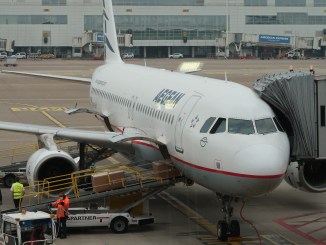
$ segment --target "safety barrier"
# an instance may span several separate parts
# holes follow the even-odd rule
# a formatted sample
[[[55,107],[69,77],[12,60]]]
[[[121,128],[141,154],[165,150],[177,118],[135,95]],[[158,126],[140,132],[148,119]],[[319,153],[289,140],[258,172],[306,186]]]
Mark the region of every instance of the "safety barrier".
[[[132,186],[139,186],[139,190],[143,189],[144,184],[150,182],[157,182],[163,184],[163,180],[169,179],[173,180],[180,176],[174,174],[170,176],[166,175],[168,171],[171,172],[171,170],[166,170],[155,172],[152,169],[151,163],[147,162],[134,163],[135,166],[121,165],[114,165],[99,167],[91,167],[90,169],[78,171],[73,173],[44,179],[43,181],[37,181],[34,185],[25,187],[25,192],[24,199],[28,201],[28,205],[37,204],[44,202],[50,198],[58,195],[58,193],[63,192],[67,193],[72,197],[78,199],[82,190],[91,191],[92,193],[94,189],[108,185],[113,186],[112,189],[125,189]],[[124,177],[113,180],[109,178],[109,182],[101,185],[91,185],[92,178],[95,174],[104,173],[111,174],[119,171],[124,171]],[[159,177],[164,176],[166,177]]]

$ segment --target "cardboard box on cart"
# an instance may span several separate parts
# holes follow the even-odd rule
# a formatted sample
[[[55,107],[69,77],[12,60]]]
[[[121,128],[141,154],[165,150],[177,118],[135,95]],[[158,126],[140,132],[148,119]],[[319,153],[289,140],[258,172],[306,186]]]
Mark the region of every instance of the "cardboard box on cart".
[[[93,190],[98,193],[114,189],[116,189],[124,187],[124,184],[125,174],[123,170],[119,171],[109,172],[97,173],[92,175],[92,180]]]

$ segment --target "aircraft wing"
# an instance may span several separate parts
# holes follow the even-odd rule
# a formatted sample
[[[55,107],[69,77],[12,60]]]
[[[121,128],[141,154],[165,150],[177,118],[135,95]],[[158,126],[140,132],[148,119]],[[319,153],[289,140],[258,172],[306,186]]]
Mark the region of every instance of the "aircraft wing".
[[[50,78],[60,79],[63,80],[67,80],[76,82],[80,82],[90,84],[91,82],[91,78],[76,77],[68,76],[53,75],[47,74],[35,73],[25,72],[13,71],[5,70],[0,71],[3,73],[15,74],[19,75],[34,76]]]
[[[93,144],[118,150],[119,151],[121,144],[128,141],[137,140],[142,140],[152,142],[158,144],[163,144],[154,139],[150,138],[136,130],[128,130],[128,132],[107,132],[91,130],[73,129],[48,126],[37,125],[33,124],[17,123],[10,122],[0,121],[0,130],[16,132],[31,134],[38,136],[46,134],[52,135],[56,138],[64,139],[68,139],[76,142],[89,144]]]

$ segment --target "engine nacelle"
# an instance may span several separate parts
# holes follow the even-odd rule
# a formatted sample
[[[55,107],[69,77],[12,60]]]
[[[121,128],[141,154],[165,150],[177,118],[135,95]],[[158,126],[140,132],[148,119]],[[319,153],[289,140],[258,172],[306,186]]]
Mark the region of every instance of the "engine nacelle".
[[[78,170],[78,165],[70,155],[63,151],[59,150],[50,150],[43,148],[33,153],[30,157],[27,163],[26,170],[27,179],[29,183],[32,187],[38,181],[44,180],[46,178],[68,174]]]
[[[287,183],[294,187],[307,192],[321,193],[326,191],[326,162],[322,161],[316,161],[312,162],[307,162],[300,164],[297,162],[291,162],[287,170],[285,179]]]

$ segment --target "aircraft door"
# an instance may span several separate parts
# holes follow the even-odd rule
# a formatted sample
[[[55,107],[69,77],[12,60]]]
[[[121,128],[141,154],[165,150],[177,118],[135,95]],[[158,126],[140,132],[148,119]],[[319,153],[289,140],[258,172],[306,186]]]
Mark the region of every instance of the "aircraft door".
[[[177,118],[176,126],[175,131],[175,150],[181,153],[183,153],[184,152],[182,139],[183,137],[183,133],[185,125],[193,109],[201,97],[197,95],[192,95],[184,105],[179,114]]]

